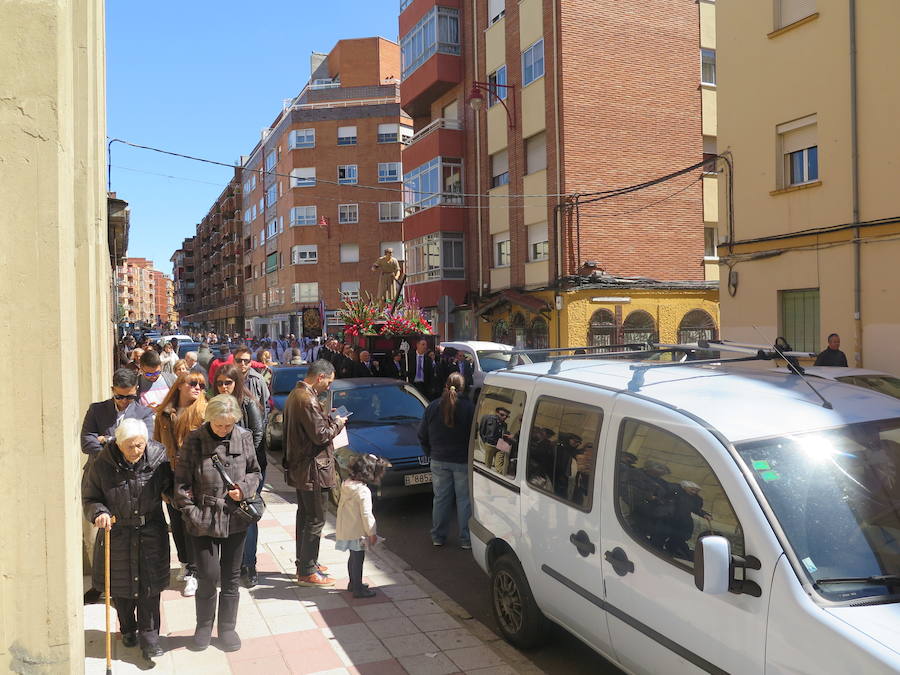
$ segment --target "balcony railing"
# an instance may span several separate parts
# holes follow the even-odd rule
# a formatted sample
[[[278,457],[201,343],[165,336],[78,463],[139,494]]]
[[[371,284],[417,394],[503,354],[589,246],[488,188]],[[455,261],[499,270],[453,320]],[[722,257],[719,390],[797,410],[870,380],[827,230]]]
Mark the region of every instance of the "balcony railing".
[[[447,118],[437,118],[414,134],[406,143],[407,147],[412,145],[428,136],[436,130],[443,129],[462,130],[463,126],[461,121]]]

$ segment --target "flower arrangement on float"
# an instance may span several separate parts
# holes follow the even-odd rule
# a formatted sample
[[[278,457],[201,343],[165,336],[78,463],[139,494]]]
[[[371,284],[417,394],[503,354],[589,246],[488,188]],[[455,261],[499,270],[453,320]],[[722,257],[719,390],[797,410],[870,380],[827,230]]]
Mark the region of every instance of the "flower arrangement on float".
[[[364,298],[345,300],[342,308],[338,310],[338,318],[345,325],[344,332],[348,335],[356,336],[363,335],[379,335],[390,336],[416,334],[433,335],[433,328],[424,316],[415,300],[404,299],[394,307],[382,300],[373,298],[367,293]]]

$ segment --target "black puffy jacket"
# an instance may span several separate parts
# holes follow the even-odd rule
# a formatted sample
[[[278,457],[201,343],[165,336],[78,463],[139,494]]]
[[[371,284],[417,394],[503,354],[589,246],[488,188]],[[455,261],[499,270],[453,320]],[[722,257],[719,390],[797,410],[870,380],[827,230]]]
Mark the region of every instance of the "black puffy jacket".
[[[134,466],[128,463],[112,439],[103,449],[84,475],[82,487],[82,498],[85,517],[92,524],[99,514],[108,513],[117,518],[110,532],[110,593],[112,597],[132,598],[158,594],[168,586],[170,562],[168,529],[162,510],[162,494],[172,495],[173,477],[164,445],[150,440],[141,459]],[[99,589],[104,589],[104,535],[99,531],[95,545],[93,571],[93,587]]]

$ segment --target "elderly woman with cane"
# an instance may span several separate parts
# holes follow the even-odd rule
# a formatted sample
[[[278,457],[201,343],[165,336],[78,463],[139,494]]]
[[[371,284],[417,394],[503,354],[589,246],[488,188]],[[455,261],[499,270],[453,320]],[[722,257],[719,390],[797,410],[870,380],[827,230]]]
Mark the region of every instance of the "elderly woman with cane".
[[[133,647],[140,643],[143,656],[149,660],[164,654],[159,644],[160,593],[169,583],[169,545],[168,530],[162,509],[162,494],[171,492],[173,479],[165,448],[161,444],[148,439],[147,427],[142,420],[126,418],[116,428],[114,441],[106,444],[84,476],[82,495],[85,517],[99,529],[109,531],[109,537],[98,537],[94,552],[93,579],[95,589],[104,586],[104,561],[108,540],[109,584],[106,588],[117,611],[124,647]]]
[[[235,630],[238,609],[240,568],[248,522],[238,511],[242,502],[255,496],[261,477],[253,440],[252,432],[236,425],[242,418],[243,411],[235,398],[228,394],[220,394],[209,401],[205,413],[205,424],[188,435],[179,452],[175,475],[175,502],[182,514],[186,531],[190,534],[198,573],[198,589],[195,597],[196,625],[192,648],[197,651],[206,649],[210,643],[214,620],[218,608],[218,634],[223,651],[235,651],[241,648],[241,641]]]

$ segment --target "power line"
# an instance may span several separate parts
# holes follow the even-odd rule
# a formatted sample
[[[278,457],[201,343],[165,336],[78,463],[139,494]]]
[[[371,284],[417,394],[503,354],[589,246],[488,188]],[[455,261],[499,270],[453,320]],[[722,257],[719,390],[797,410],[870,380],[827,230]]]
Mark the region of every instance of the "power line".
[[[702,180],[703,176],[702,174],[691,181],[686,185],[671,193],[657,200],[643,206],[633,209],[611,214],[605,214],[601,217],[608,218],[613,218],[638,212],[650,208],[678,195]],[[593,203],[591,202],[583,202],[577,205],[580,206],[586,203]]]

